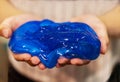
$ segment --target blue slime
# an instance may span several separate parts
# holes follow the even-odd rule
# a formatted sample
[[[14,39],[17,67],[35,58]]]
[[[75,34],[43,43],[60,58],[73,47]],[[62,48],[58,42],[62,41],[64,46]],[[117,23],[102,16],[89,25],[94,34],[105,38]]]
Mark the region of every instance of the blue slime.
[[[30,21],[22,25],[17,29],[14,31],[9,42],[9,47],[12,51],[13,53],[17,53],[19,54],[24,53],[28,53],[32,55],[33,56],[37,56],[41,61],[47,68],[53,68],[56,64],[59,57],[62,56],[70,59],[75,58],[85,59],[89,60],[93,60],[97,58],[99,56],[101,44],[96,34],[92,29],[91,27],[84,23],[74,22],[70,22],[56,23],[50,20],[49,20],[45,19],[47,20],[37,21]]]

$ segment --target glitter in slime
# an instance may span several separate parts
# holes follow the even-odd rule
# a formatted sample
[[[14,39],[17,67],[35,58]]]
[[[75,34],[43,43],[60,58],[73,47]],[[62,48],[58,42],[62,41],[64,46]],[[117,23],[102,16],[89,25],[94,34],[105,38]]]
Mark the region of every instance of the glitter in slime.
[[[97,58],[99,56],[101,44],[99,39],[94,31],[91,27],[84,23],[78,22],[70,22],[56,23],[50,20],[46,19],[45,20],[39,21],[30,21],[22,25],[17,29],[14,31],[9,42],[9,47],[13,53],[17,53],[19,54],[24,53],[28,53],[32,55],[33,56],[37,56],[41,61],[47,68],[53,68],[57,63],[58,58],[61,56],[71,59],[74,58],[78,58],[82,59],[93,60]]]

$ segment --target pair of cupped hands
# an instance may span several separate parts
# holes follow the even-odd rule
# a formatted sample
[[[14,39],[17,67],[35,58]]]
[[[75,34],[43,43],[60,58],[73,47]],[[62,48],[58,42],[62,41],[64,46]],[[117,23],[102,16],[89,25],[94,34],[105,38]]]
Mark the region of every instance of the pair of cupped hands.
[[[101,49],[100,53],[103,54],[105,54],[107,50],[109,42],[109,40],[106,28],[104,24],[102,22],[97,16],[91,15],[82,15],[78,17],[76,17],[70,20],[72,22],[82,22],[87,24],[97,33],[99,40],[100,38],[101,44]],[[0,36],[3,37],[4,37],[8,39],[11,37],[13,31],[15,31],[18,27],[26,22],[36,20],[42,20],[38,18],[40,17],[38,17],[33,15],[27,14],[22,14],[20,15],[12,16],[5,19],[3,21],[0,25]],[[18,54],[13,53],[14,58],[19,61],[23,61],[26,62],[32,66],[37,66],[42,70],[43,70],[47,68],[43,65],[45,64],[42,64],[39,58],[35,56],[32,56],[29,54],[28,53]],[[91,62],[89,61],[91,60],[84,60],[76,58],[71,59],[63,58],[65,57],[61,57],[58,59],[58,63],[56,65],[57,68],[64,67],[62,66],[69,65],[75,65],[80,66],[85,65]]]

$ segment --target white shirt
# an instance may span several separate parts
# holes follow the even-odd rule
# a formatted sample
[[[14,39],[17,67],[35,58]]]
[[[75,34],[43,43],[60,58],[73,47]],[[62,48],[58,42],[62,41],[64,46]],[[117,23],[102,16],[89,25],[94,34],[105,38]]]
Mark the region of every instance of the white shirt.
[[[32,67],[27,64],[28,63],[22,62],[20,62],[16,61],[10,54],[9,57],[10,61],[12,64],[16,69],[18,71],[22,74],[38,82],[40,81],[45,82],[106,82],[106,81],[109,77],[113,66],[115,61],[114,60],[112,57],[111,51],[111,47],[106,54],[105,56],[101,56],[96,60],[90,63],[89,65],[80,67],[76,66],[67,66],[63,68],[57,69],[56,68],[49,70],[51,69],[49,69],[42,71],[40,70],[36,67]],[[44,19],[46,18],[49,19],[57,21],[68,21],[72,18],[76,16],[80,16],[81,14],[85,14],[89,13],[90,14],[94,14],[98,15],[102,14],[107,11],[113,8],[118,2],[118,0],[11,0],[12,4],[18,8],[37,15]],[[110,65],[111,60],[113,60],[113,61]]]

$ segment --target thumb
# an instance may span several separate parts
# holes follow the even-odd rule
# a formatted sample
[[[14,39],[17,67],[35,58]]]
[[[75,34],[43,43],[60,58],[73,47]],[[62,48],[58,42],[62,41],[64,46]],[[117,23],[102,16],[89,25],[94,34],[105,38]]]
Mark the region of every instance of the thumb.
[[[12,27],[11,29],[12,25],[12,20],[14,19],[10,18],[7,18],[9,19],[5,19],[0,25],[0,36],[7,38],[9,38],[12,34]]]
[[[26,22],[36,20],[40,20],[39,17],[34,16],[29,14],[24,14],[20,15],[12,16],[4,20],[0,25],[0,36],[7,38],[9,38],[12,34],[12,32],[18,28],[20,26]]]

